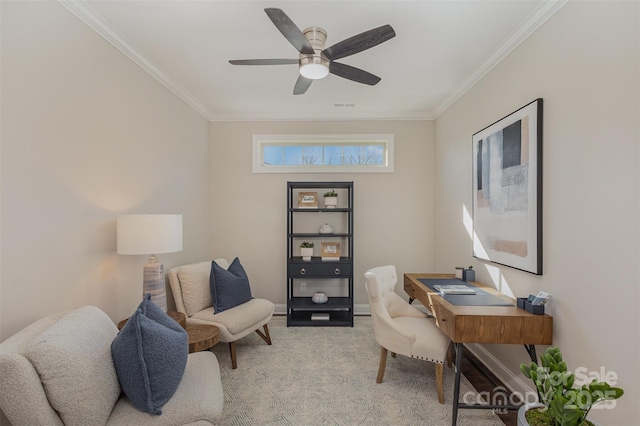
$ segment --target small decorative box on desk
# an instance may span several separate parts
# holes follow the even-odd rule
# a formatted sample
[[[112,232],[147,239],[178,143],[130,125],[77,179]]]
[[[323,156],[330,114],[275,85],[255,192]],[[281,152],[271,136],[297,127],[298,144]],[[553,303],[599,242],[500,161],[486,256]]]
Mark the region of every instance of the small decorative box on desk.
[[[533,314],[540,315],[544,315],[545,311],[545,306],[543,305],[535,305],[528,301],[527,298],[517,298],[517,306],[522,309],[524,309],[529,312]]]

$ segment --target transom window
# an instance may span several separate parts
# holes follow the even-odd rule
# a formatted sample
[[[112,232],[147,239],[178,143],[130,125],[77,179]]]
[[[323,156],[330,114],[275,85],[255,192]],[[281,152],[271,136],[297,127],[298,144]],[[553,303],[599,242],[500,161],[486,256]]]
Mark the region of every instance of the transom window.
[[[377,134],[375,135],[253,135],[253,173],[306,173],[329,172],[393,172],[393,134]]]

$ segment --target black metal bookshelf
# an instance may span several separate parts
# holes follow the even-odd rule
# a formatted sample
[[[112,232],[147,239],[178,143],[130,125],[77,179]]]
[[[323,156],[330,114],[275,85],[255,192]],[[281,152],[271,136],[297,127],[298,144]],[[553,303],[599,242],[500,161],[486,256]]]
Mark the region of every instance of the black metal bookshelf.
[[[353,203],[354,197],[353,182],[287,182],[288,200],[287,223],[287,326],[353,326],[354,301],[353,296]],[[320,248],[314,248],[314,255],[310,260],[304,261],[298,251],[301,240],[312,241],[316,247],[325,239],[340,242],[340,258],[333,260],[325,260],[320,256],[315,255]],[[326,303],[319,304],[312,302],[312,293],[301,292],[300,286],[302,282],[320,283],[316,287],[327,287],[328,291],[332,285],[327,283],[339,282],[345,284],[346,296],[330,296]],[[341,229],[334,233],[329,234],[317,232],[309,225],[309,215],[321,213],[318,218],[335,217],[341,224]],[[315,207],[307,208],[298,208],[298,197],[301,192],[316,193]],[[338,205],[334,208],[328,208],[323,204],[322,193],[334,189],[338,194]],[[303,218],[307,219],[306,226],[301,231],[297,225]],[[316,319],[323,314],[325,319]]]

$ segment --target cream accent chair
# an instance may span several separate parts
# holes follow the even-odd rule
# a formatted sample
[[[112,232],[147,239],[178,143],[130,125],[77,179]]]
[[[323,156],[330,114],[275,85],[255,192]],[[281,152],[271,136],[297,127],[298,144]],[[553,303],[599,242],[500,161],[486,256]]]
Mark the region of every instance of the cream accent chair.
[[[168,275],[177,310],[186,314],[186,325],[209,324],[217,326],[220,330],[220,341],[229,343],[230,354],[233,369],[237,369],[236,352],[236,341],[255,331],[267,344],[272,345],[267,324],[271,320],[274,310],[274,304],[266,299],[254,298],[247,302],[219,313],[214,313],[209,283],[211,268],[211,261],[205,261],[176,267],[169,270]],[[230,266],[226,259],[215,259],[217,264],[226,269]],[[264,328],[264,334],[259,328]]]
[[[397,280],[396,266],[389,265],[369,269],[365,274],[365,285],[368,294],[375,337],[381,348],[381,356],[376,383],[382,383],[387,359],[387,351],[391,351],[393,356],[397,354],[425,360],[435,363],[438,399],[440,403],[444,404],[443,375],[443,367],[447,354],[450,340],[437,326],[434,320],[424,313],[410,305],[394,292]]]

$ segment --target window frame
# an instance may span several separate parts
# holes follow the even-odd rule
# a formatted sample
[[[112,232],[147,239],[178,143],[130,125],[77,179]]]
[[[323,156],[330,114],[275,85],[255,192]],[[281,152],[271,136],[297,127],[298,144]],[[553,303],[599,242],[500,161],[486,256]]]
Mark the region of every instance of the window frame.
[[[394,134],[252,134],[252,173],[394,173]],[[380,165],[307,165],[285,166],[268,166],[263,163],[263,147],[276,144],[279,142],[285,145],[289,144],[295,146],[331,144],[337,145],[344,144],[344,146],[370,143],[375,144],[381,143],[385,146],[384,159],[386,164]]]

